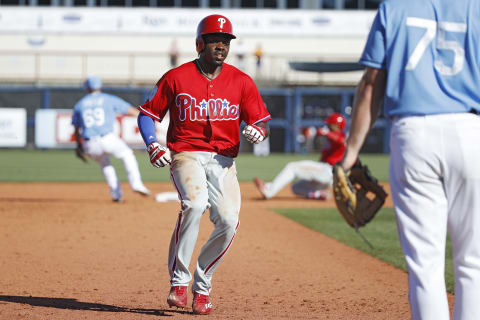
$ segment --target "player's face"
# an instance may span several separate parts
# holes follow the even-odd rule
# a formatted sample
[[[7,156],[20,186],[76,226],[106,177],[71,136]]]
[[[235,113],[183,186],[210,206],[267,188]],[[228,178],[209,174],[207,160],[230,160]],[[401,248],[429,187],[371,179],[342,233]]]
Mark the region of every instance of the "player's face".
[[[328,124],[329,129],[332,131],[336,132],[341,131],[341,129],[339,125],[337,124]]]
[[[226,58],[229,52],[231,38],[227,36],[220,34],[212,34],[204,36],[205,48],[203,53],[205,60],[209,63],[217,66],[221,65]]]

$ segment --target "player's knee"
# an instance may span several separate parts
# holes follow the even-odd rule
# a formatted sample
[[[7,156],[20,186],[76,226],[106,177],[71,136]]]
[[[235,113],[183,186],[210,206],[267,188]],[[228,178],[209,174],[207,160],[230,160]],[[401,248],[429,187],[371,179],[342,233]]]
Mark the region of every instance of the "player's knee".
[[[215,226],[220,227],[226,230],[227,233],[235,233],[236,230],[238,226],[238,219],[237,215],[231,215],[227,216],[223,215],[218,215],[216,219],[213,221],[215,225]]]
[[[132,161],[132,160],[136,161],[136,159],[135,155],[131,149],[126,149],[118,155],[118,158],[123,160],[124,161]]]
[[[102,168],[104,168],[112,165],[111,164],[109,157],[92,157],[93,159],[99,163]]]
[[[231,217],[229,218],[224,220],[224,223],[228,228],[230,230],[234,233],[238,225],[238,218],[236,217]]]
[[[188,213],[198,214],[200,217],[202,213],[203,214],[208,207],[208,201],[204,201],[198,200],[194,201],[190,200],[182,200],[181,204],[182,208],[182,211],[187,214]]]
[[[290,169],[291,170],[295,168],[296,168],[297,164],[297,162],[289,162],[285,167],[286,169]]]

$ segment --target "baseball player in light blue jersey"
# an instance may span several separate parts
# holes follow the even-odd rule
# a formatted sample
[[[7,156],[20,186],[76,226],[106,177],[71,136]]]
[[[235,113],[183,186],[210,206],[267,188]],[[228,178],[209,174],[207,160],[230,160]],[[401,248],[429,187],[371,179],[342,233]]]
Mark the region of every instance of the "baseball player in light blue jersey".
[[[101,92],[102,83],[100,78],[96,76],[90,76],[85,82],[85,88],[89,93],[75,104],[73,113],[72,122],[75,128],[75,138],[77,142],[77,155],[82,158],[82,151],[94,160],[98,162],[109,187],[111,195],[114,201],[118,202],[122,201],[122,189],[114,167],[112,165],[109,158],[110,155],[122,160],[125,168],[130,185],[134,191],[146,196],[151,193],[145,186],[142,181],[137,162],[132,150],[128,147],[126,143],[114,133],[114,124],[117,113],[134,116],[138,116],[138,110],[125,101],[118,97]]]
[[[380,5],[360,61],[366,68],[355,95],[351,129],[342,165],[348,171],[357,159],[361,147],[383,104],[385,114],[393,120],[390,142],[390,180],[399,236],[409,272],[409,295],[412,319],[450,319],[444,277],[445,247],[448,229],[452,241],[455,281],[455,294],[454,319],[480,319],[480,156],[480,119],[478,115],[480,108],[480,0],[386,0]]]

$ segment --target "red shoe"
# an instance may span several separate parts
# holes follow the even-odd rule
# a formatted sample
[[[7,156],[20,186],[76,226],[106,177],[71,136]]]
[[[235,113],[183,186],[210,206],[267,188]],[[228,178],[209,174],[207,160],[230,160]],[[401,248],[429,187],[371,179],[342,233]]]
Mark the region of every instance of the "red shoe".
[[[264,181],[260,179],[257,177],[255,177],[254,180],[254,182],[256,186],[264,198],[264,199],[268,199],[266,195],[266,189]]]
[[[185,308],[187,304],[187,286],[172,286],[171,289],[167,299],[167,302],[170,307],[174,306],[178,308]]]
[[[307,198],[311,199],[320,200],[330,200],[331,198],[330,192],[327,190],[316,190],[308,193]]]
[[[192,305],[193,313],[199,315],[206,315],[210,314],[212,307],[209,296],[205,295],[196,292],[195,291]]]
[[[330,200],[332,197],[329,191],[328,190],[324,190],[321,192],[320,199],[321,200]]]

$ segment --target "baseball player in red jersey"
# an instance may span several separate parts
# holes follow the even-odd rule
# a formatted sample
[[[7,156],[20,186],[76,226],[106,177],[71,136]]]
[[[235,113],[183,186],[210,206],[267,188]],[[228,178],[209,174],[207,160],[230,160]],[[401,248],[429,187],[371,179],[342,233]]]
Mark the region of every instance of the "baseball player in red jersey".
[[[210,296],[212,275],[232,243],[239,225],[239,214],[241,198],[234,160],[238,153],[240,142],[240,125],[243,120],[247,124],[242,133],[250,143],[259,143],[268,136],[269,128],[267,122],[271,118],[255,84],[249,76],[224,61],[229,53],[230,41],[235,38],[230,20],[220,15],[209,15],[198,24],[196,43],[198,58],[169,71],[159,80],[147,102],[139,107],[140,113],[138,120],[139,128],[150,156],[151,163],[156,167],[170,166],[171,179],[179,195],[181,207],[170,244],[168,264],[171,280],[171,289],[167,299],[168,305],[183,308],[187,305],[187,289],[192,277],[188,269],[197,238],[201,216],[209,207],[210,219],[214,225],[214,229],[208,241],[201,249],[193,279],[193,301],[192,306],[194,314],[209,314],[211,310]],[[170,111],[170,122],[167,137],[167,148],[158,144],[155,135],[153,120],[161,121],[166,111]]]
[[[274,179],[272,182],[266,183],[259,178],[255,178],[254,182],[265,199],[269,199],[276,195],[278,192],[295,179],[300,179],[292,185],[292,191],[299,196],[312,199],[325,200],[331,197],[328,189],[333,183],[332,166],[342,160],[345,149],[345,137],[344,130],[346,126],[346,120],[340,113],[333,113],[323,121],[329,126],[317,129],[317,135],[325,136],[328,140],[328,146],[322,150],[320,162],[307,160],[292,162],[288,163]]]

